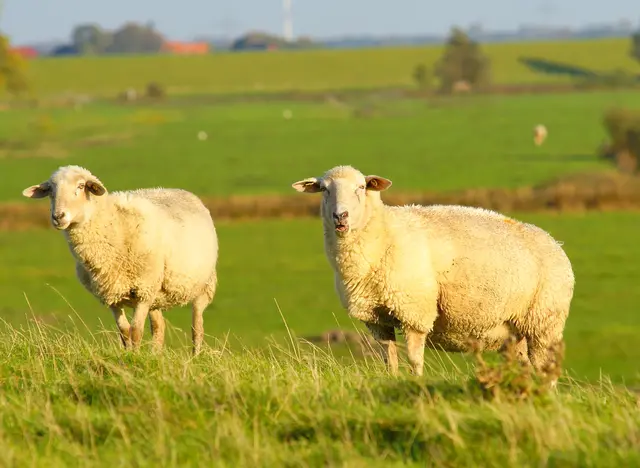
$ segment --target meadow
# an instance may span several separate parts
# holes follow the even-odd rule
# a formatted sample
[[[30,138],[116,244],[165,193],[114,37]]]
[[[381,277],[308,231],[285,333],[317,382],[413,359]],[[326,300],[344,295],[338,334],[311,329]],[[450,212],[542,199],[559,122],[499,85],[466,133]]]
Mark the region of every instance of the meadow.
[[[44,58],[31,61],[30,74],[33,80],[34,90],[40,97],[70,92],[93,95],[112,96],[130,87],[141,90],[150,82],[160,82],[173,94],[216,93],[260,93],[282,91],[314,91],[344,89],[365,89],[414,86],[412,72],[419,62],[431,67],[442,55],[442,46],[382,48],[351,50],[315,50],[270,52],[216,53],[203,56],[94,57]],[[576,41],[553,41],[487,44],[482,46],[492,63],[492,76],[496,84],[550,83],[569,82],[566,78],[535,73],[518,61],[519,57],[532,57],[567,63],[602,71],[620,70],[637,71],[637,63],[629,56],[629,39],[600,39]]]
[[[566,467],[635,466],[640,460],[640,412],[638,394],[604,380],[595,386],[572,380],[563,382],[557,394],[545,394],[520,401],[504,396],[489,400],[463,372],[432,368],[428,378],[390,378],[375,359],[342,364],[317,348],[294,344],[257,351],[232,351],[218,343],[194,360],[185,353],[168,351],[159,357],[148,353],[126,354],[95,336],[84,339],[73,333],[63,334],[35,324],[26,330],[4,329],[0,343],[0,428],[0,465],[5,466],[128,466],[305,467],[328,466],[363,467],[401,466]]]
[[[220,281],[216,299],[205,315],[205,332],[210,343],[227,340],[232,348],[265,346],[272,338],[279,342],[288,337],[287,327],[301,339],[332,329],[363,329],[360,325],[352,322],[341,308],[334,291],[332,274],[324,255],[320,220],[306,220],[218,223],[221,249],[219,270]],[[596,381],[603,373],[620,383],[640,384],[640,374],[637,367],[640,350],[631,344],[640,337],[640,325],[636,313],[640,290],[634,286],[639,276],[640,248],[633,238],[640,227],[640,217],[634,213],[594,213],[583,215],[543,215],[519,214],[518,218],[540,225],[562,241],[573,263],[577,280],[575,296],[566,331],[567,346],[566,365],[572,377]],[[76,279],[73,261],[62,235],[51,230],[0,233],[0,295],[3,299],[1,313],[4,320],[15,326],[23,325],[31,318],[61,328],[79,328],[81,333],[106,329],[117,343],[112,315],[80,286]],[[189,344],[191,315],[187,308],[166,312],[166,317],[173,328],[168,337],[168,345],[179,349]],[[439,353],[428,352],[434,362],[444,359]],[[462,363],[463,357],[451,357],[455,362]]]
[[[121,105],[105,102],[80,108],[23,109],[0,114],[0,142],[4,176],[0,191],[0,203],[19,203],[22,208],[46,210],[46,201],[23,199],[21,190],[45,179],[62,164],[79,164],[90,168],[112,191],[142,186],[180,186],[205,197],[287,195],[292,198],[307,196],[295,193],[289,184],[343,163],[390,178],[395,183],[390,191],[445,191],[477,187],[519,187],[538,184],[564,174],[609,170],[609,166],[596,158],[596,149],[605,137],[601,122],[603,111],[615,105],[640,105],[640,97],[630,92],[597,92],[565,95],[458,98],[430,100],[393,100],[372,96],[363,101],[307,103],[276,102],[215,105],[167,101],[156,105]],[[207,315],[206,332],[218,340],[230,333],[231,340],[250,346],[263,345],[267,337],[285,338],[285,325],[278,306],[292,330],[302,338],[340,327],[355,328],[340,307],[334,292],[330,270],[323,253],[321,228],[317,219],[257,220],[240,222],[218,221],[221,246],[219,292]],[[572,318],[567,329],[568,365],[581,378],[597,378],[602,371],[617,381],[638,379],[633,350],[621,344],[640,335],[640,324],[631,312],[638,298],[633,288],[636,249],[632,237],[639,220],[634,213],[596,213],[565,215],[521,213],[521,218],[538,223],[564,242],[574,262],[578,280]],[[2,317],[13,325],[23,324],[32,313],[45,323],[68,322],[79,315],[90,330],[113,329],[111,316],[76,282],[72,260],[62,237],[50,229],[13,230],[9,221],[0,235]],[[174,310],[167,315],[176,328],[173,342],[180,344],[189,328],[190,313]],[[537,122],[545,122],[551,134],[542,147],[533,146],[531,128]],[[376,111],[364,119],[353,112],[367,104]],[[292,119],[283,119],[282,110],[291,109]],[[199,131],[208,132],[206,141],[196,138]]]
[[[178,185],[204,196],[228,197],[234,195],[294,194],[289,184],[302,178],[317,175],[337,164],[348,164],[394,181],[393,191],[440,191],[484,187],[516,187],[533,185],[564,174],[608,168],[595,154],[606,136],[602,124],[603,112],[613,106],[640,106],[640,96],[635,92],[614,91],[576,94],[503,96],[418,100],[396,100],[375,94],[360,99],[335,102],[305,103],[295,102],[208,104],[206,100],[175,104],[170,101],[151,106],[100,103],[75,110],[68,108],[23,109],[0,113],[0,157],[6,177],[0,188],[0,201],[22,201],[21,189],[46,177],[63,162],[88,166],[113,190],[145,185]],[[549,137],[543,148],[532,145],[532,128],[542,121],[549,130]],[[292,119],[282,118],[286,109],[292,112]],[[197,139],[200,131],[207,133],[207,140]]]
[[[129,464],[138,466],[615,466],[640,462],[639,350],[640,322],[637,317],[640,214],[631,212],[508,213],[540,226],[562,241],[577,274],[576,291],[566,330],[565,371],[558,392],[517,401],[508,393],[492,401],[477,388],[473,357],[426,351],[425,378],[387,376],[378,357],[355,346],[311,346],[302,340],[331,329],[363,330],[341,310],[323,248],[320,221],[316,218],[216,222],[220,241],[219,288],[214,302],[205,314],[206,350],[197,359],[189,356],[190,314],[186,308],[168,311],[167,349],[160,355],[121,352],[111,314],[77,283],[71,255],[61,235],[52,229],[20,229],[9,222],[0,223],[0,402],[0,466],[98,466]],[[105,100],[79,107],[49,106],[0,112],[0,204],[46,210],[46,201],[26,201],[20,194],[25,187],[43,181],[60,165],[77,164],[90,168],[111,191],[143,186],[180,186],[205,197],[288,195],[298,198],[290,183],[343,163],[393,179],[392,192],[414,192],[533,186],[564,175],[611,170],[595,153],[605,138],[602,113],[613,106],[640,107],[638,93],[618,91],[548,95],[489,96],[400,100],[383,91],[342,100],[220,103],[203,94],[151,104],[119,104]],[[62,75],[73,76],[72,90],[110,94],[132,76],[142,85],[164,60],[166,84],[176,88],[189,81],[186,91],[245,91],[263,65],[286,59],[300,84],[312,73],[304,67],[305,53],[219,55],[179,59],[194,65],[190,76],[169,57],[33,61],[34,70],[47,73],[45,92],[62,92]],[[334,53],[367,58],[388,76],[362,73],[332,63],[318,87],[346,87],[354,76],[366,76],[372,87],[403,84],[377,53],[399,60],[425,51],[408,49],[395,55],[383,50]],[[613,68],[615,41],[597,41],[585,54],[577,51],[584,43],[549,44],[549,53],[589,66],[598,49]],[[526,47],[544,47],[540,44],[486,46],[512,52],[513,60],[497,70],[514,82],[530,80],[512,64]],[[550,129],[544,146],[533,146],[532,127],[540,122]],[[208,60],[226,62],[228,73],[198,73]],[[294,81],[283,83],[276,68],[269,68],[270,88],[291,89]],[[244,81],[230,78],[243,67],[254,72]],[[333,57],[334,51],[308,53]],[[71,74],[74,66],[88,75]]]

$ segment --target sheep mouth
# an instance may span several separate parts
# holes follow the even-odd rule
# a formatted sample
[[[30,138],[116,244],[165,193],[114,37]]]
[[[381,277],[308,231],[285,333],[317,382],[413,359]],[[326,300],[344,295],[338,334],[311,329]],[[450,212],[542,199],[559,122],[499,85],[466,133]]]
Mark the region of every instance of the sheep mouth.
[[[70,224],[69,222],[65,221],[61,222],[57,220],[53,219],[51,219],[51,223],[53,227],[57,230],[64,230],[68,228]]]
[[[335,231],[339,233],[344,233],[348,232],[349,228],[349,225],[344,223],[336,223],[335,226]]]

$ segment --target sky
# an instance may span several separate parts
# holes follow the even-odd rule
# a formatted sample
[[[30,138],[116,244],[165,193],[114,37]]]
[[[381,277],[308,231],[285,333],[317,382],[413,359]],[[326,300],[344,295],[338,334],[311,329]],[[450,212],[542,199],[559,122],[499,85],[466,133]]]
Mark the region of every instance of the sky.
[[[425,0],[293,0],[294,34],[322,38],[349,35],[369,34],[373,35],[444,34],[454,24],[464,27],[479,21],[487,29],[513,30],[522,24],[530,23],[576,27],[628,19],[637,27],[640,22],[640,11],[637,7],[637,0],[508,0],[448,0],[440,2]],[[248,30],[257,30],[281,34],[282,30],[282,0],[50,0],[0,0],[0,31],[10,36],[14,44],[67,39],[74,26],[80,23],[97,23],[108,29],[115,29],[126,21],[153,22],[158,30],[173,40],[188,40],[200,35],[236,37]]]

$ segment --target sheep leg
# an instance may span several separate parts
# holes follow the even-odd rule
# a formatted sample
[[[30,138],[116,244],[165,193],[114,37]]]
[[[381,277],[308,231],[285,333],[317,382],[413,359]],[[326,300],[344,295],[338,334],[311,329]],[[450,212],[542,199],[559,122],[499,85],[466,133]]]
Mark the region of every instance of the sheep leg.
[[[138,303],[135,308],[132,320],[130,332],[132,349],[138,348],[141,342],[144,330],[144,325],[149,312],[150,307],[148,303]]]
[[[511,355],[515,357],[521,364],[525,366],[530,365],[530,361],[528,355],[527,341],[526,338],[517,336],[511,335],[503,344],[499,350],[499,353],[504,357]]]
[[[422,376],[424,364],[424,352],[427,334],[423,332],[420,332],[410,328],[405,328],[405,333],[407,344],[407,350],[408,358],[412,368],[413,373],[417,376]]]
[[[158,309],[154,309],[149,312],[151,334],[155,350],[158,351],[162,349],[164,343],[165,329],[165,321],[163,317],[162,311]]]
[[[210,297],[206,294],[197,297],[192,303],[192,337],[193,349],[192,351],[194,356],[200,354],[204,333],[203,320],[203,314],[205,309],[211,301]]]
[[[561,371],[561,362],[564,344],[562,334],[560,333],[553,333],[527,337],[528,353],[530,361],[537,373],[542,374],[549,374],[553,376],[550,382],[551,388],[555,388]]]
[[[389,371],[393,375],[398,375],[398,361],[396,340],[396,336],[394,327],[371,323],[366,323],[367,327],[376,341],[380,344],[382,351],[383,359]]]
[[[115,307],[110,307],[110,311],[111,310],[119,330],[122,343],[125,349],[130,346],[130,325],[126,317],[125,312],[123,308]]]

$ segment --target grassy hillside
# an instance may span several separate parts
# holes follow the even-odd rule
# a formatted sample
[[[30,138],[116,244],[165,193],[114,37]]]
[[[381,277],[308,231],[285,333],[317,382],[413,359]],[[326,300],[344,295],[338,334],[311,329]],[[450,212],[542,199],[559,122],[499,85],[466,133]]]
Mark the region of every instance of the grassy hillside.
[[[355,327],[340,306],[334,290],[332,274],[324,255],[320,220],[298,220],[231,223],[217,223],[220,239],[219,289],[214,303],[205,315],[205,330],[211,343],[214,338],[252,346],[263,346],[271,336],[279,340],[288,336],[278,306],[291,330],[298,336],[316,335],[324,331],[341,327],[348,329]],[[522,215],[521,219],[538,224],[564,243],[573,264],[577,280],[575,296],[566,331],[567,345],[566,366],[576,377],[596,379],[602,372],[617,381],[640,382],[637,363],[640,358],[640,349],[633,345],[640,337],[640,323],[637,317],[637,305],[640,301],[640,289],[635,287],[638,277],[636,265],[640,264],[640,247],[634,239],[640,227],[640,215],[633,213],[578,215]],[[22,324],[34,314],[42,322],[62,327],[74,322],[73,328],[86,331],[79,318],[94,332],[104,327],[112,332],[112,341],[117,341],[112,315],[81,287],[75,278],[73,261],[61,234],[50,229],[13,233],[0,233],[0,311],[3,319],[14,325]],[[190,312],[186,309],[168,311],[166,317],[174,328],[167,337],[171,346],[179,346],[190,342]],[[462,363],[458,355],[453,361]]]
[[[562,381],[558,393],[517,403],[507,398],[486,401],[465,374],[435,371],[429,378],[388,377],[376,360],[345,366],[317,350],[293,346],[256,353],[217,347],[193,360],[184,353],[166,353],[159,358],[143,352],[131,356],[102,343],[99,336],[92,341],[34,326],[22,333],[9,329],[0,333],[0,379],[3,389],[0,399],[0,463],[4,466],[219,466],[223,467],[322,466],[384,467],[395,466],[525,467],[542,466],[632,466],[640,462],[640,410],[637,393],[609,385],[606,380],[594,386]]]
[[[594,154],[606,135],[601,123],[604,110],[616,105],[640,107],[640,94],[627,91],[543,96],[510,96],[432,100],[397,101],[374,96],[346,102],[302,103],[207,104],[199,101],[149,106],[92,105],[78,111],[64,108],[0,112],[0,159],[5,177],[0,187],[0,201],[23,201],[21,189],[48,177],[53,170],[64,163],[85,165],[103,180],[111,190],[152,185],[179,186],[205,196],[276,193],[295,195],[289,184],[301,178],[320,174],[336,164],[351,164],[367,172],[377,173],[393,180],[393,191],[434,191],[484,187],[515,187],[538,183],[557,175],[606,167]],[[542,122],[549,128],[549,137],[542,147],[533,146],[532,128]],[[287,108],[293,113],[290,121],[282,117]],[[207,139],[201,142],[196,135],[206,131]]]
[[[48,95],[70,91],[80,93],[112,95],[129,87],[143,88],[149,81],[157,81],[167,86],[175,93],[222,93],[393,87],[412,86],[412,72],[417,63],[433,64],[442,54],[442,46],[431,47],[273,52],[222,53],[205,56],[178,57],[174,56],[127,57],[45,58],[32,61],[31,71],[36,91],[39,95]],[[564,81],[561,78],[533,73],[517,61],[520,56],[530,56],[574,64],[599,70],[625,69],[638,71],[638,64],[629,57],[629,39],[594,40],[557,42],[488,44],[483,47],[493,63],[494,82],[502,84]]]

